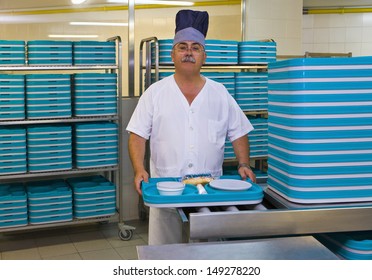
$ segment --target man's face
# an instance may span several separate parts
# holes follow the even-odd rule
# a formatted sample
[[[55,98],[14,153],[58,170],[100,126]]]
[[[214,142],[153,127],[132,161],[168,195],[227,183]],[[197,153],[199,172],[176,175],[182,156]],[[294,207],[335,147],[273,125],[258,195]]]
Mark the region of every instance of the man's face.
[[[185,67],[190,67],[195,68],[199,70],[205,62],[206,54],[203,46],[197,43],[190,41],[185,41],[177,44],[173,47],[171,55],[176,68]]]

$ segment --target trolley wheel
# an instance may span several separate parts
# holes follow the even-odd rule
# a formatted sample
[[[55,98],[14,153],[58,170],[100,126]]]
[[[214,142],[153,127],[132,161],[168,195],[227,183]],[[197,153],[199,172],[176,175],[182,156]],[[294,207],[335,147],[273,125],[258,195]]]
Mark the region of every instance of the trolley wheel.
[[[131,239],[133,235],[133,230],[119,230],[118,233],[119,238],[124,241],[127,241]]]

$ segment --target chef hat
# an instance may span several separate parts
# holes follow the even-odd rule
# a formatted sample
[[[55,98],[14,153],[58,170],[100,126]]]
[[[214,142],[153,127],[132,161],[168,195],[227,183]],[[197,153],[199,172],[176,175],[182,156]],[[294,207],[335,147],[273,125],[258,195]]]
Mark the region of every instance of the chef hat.
[[[205,46],[205,37],[208,31],[209,17],[208,13],[204,11],[180,10],[176,16],[176,24],[175,35],[173,43],[173,46],[180,42],[185,41],[194,41],[204,46]]]

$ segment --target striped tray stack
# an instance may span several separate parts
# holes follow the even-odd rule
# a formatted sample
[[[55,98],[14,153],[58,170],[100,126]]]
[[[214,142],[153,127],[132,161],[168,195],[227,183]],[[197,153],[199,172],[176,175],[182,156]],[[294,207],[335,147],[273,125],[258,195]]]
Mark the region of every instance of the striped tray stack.
[[[74,116],[97,116],[117,115],[117,77],[116,73],[82,73],[74,75],[74,97],[73,101],[74,107]]]
[[[29,65],[72,65],[72,42],[68,41],[63,41],[41,40],[36,40],[32,41],[27,41],[27,56]]]
[[[355,58],[339,58],[325,59],[321,58],[295,59],[269,64],[269,157],[268,184],[271,189],[290,201],[298,203],[328,203],[372,201],[372,61],[372,57],[357,57]]]
[[[205,63],[206,65],[211,64],[219,64],[217,65],[226,64],[238,64],[238,41],[213,40],[209,39],[210,40],[205,40],[205,49],[207,56],[206,62]]]
[[[250,158],[265,157],[269,156],[268,155],[268,122],[266,118],[262,118],[256,117],[258,118],[250,118],[250,121],[254,128],[255,129],[248,134],[250,147]]]
[[[74,145],[75,163],[77,168],[88,168],[99,167],[114,166],[118,164],[118,126],[116,123],[106,122],[96,122],[92,123],[88,123],[76,124],[74,130]]]
[[[22,183],[9,183],[7,184],[0,184],[0,228],[15,227],[20,226],[24,226],[28,224],[27,203],[27,196],[24,187]]]
[[[268,86],[267,82],[268,78],[267,76],[267,72],[241,72],[236,74],[235,79],[235,98],[238,104],[243,111],[266,111],[268,107]]]
[[[28,74],[26,77],[26,98],[27,118],[30,119],[57,118],[66,118],[71,117],[72,113],[71,106],[71,78],[69,74]]]
[[[94,175],[92,176],[72,178],[67,179],[68,184],[71,186],[73,193],[73,205],[74,217],[78,219],[87,218],[106,216],[113,216],[116,212],[116,186],[101,175]]]
[[[27,171],[26,133],[26,129],[22,127],[0,127],[0,175],[26,173]]]
[[[72,134],[70,125],[36,126],[37,125],[27,127],[27,144],[28,168],[29,172],[38,172],[55,171],[72,169]]]
[[[74,65],[116,65],[116,49],[115,42],[95,41],[80,41],[78,42],[73,42],[73,61]]]
[[[352,260],[372,260],[372,231],[363,231],[361,232],[343,232],[322,234],[316,236],[317,239],[332,251],[339,256],[345,259]]]
[[[201,74],[206,77],[215,81],[223,84],[226,88],[232,97],[235,97],[235,73],[233,72],[202,72]]]
[[[224,64],[222,65],[231,64],[238,64],[238,41],[210,40],[205,40],[205,49],[207,56],[205,64],[207,65],[212,64]],[[159,54],[159,64],[173,65],[171,57],[171,53],[173,45],[173,39],[162,39],[158,40]],[[151,62],[154,66],[155,62],[155,58],[156,50],[155,43],[151,42]]]
[[[43,181],[31,182],[27,182],[26,187],[28,200],[29,224],[43,224],[61,222],[71,221],[73,216],[72,209],[72,192],[70,186],[61,179],[56,180]]]
[[[0,65],[4,66],[6,65],[13,66],[20,65],[24,65],[26,64],[25,53],[26,48],[25,47],[25,41],[0,40]]]
[[[25,80],[24,75],[0,74],[0,120],[18,120],[25,119]]]
[[[276,42],[249,41],[245,41],[243,42],[239,42],[238,48],[239,60],[239,64],[267,64],[270,62],[276,62]]]

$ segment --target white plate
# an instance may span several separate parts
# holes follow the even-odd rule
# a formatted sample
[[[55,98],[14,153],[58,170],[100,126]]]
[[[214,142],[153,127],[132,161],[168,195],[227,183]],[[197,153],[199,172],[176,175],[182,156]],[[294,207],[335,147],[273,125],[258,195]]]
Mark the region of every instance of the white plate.
[[[216,179],[209,183],[209,185],[213,188],[223,190],[239,191],[243,190],[247,190],[252,187],[252,184],[248,182],[242,180],[230,179]]]

